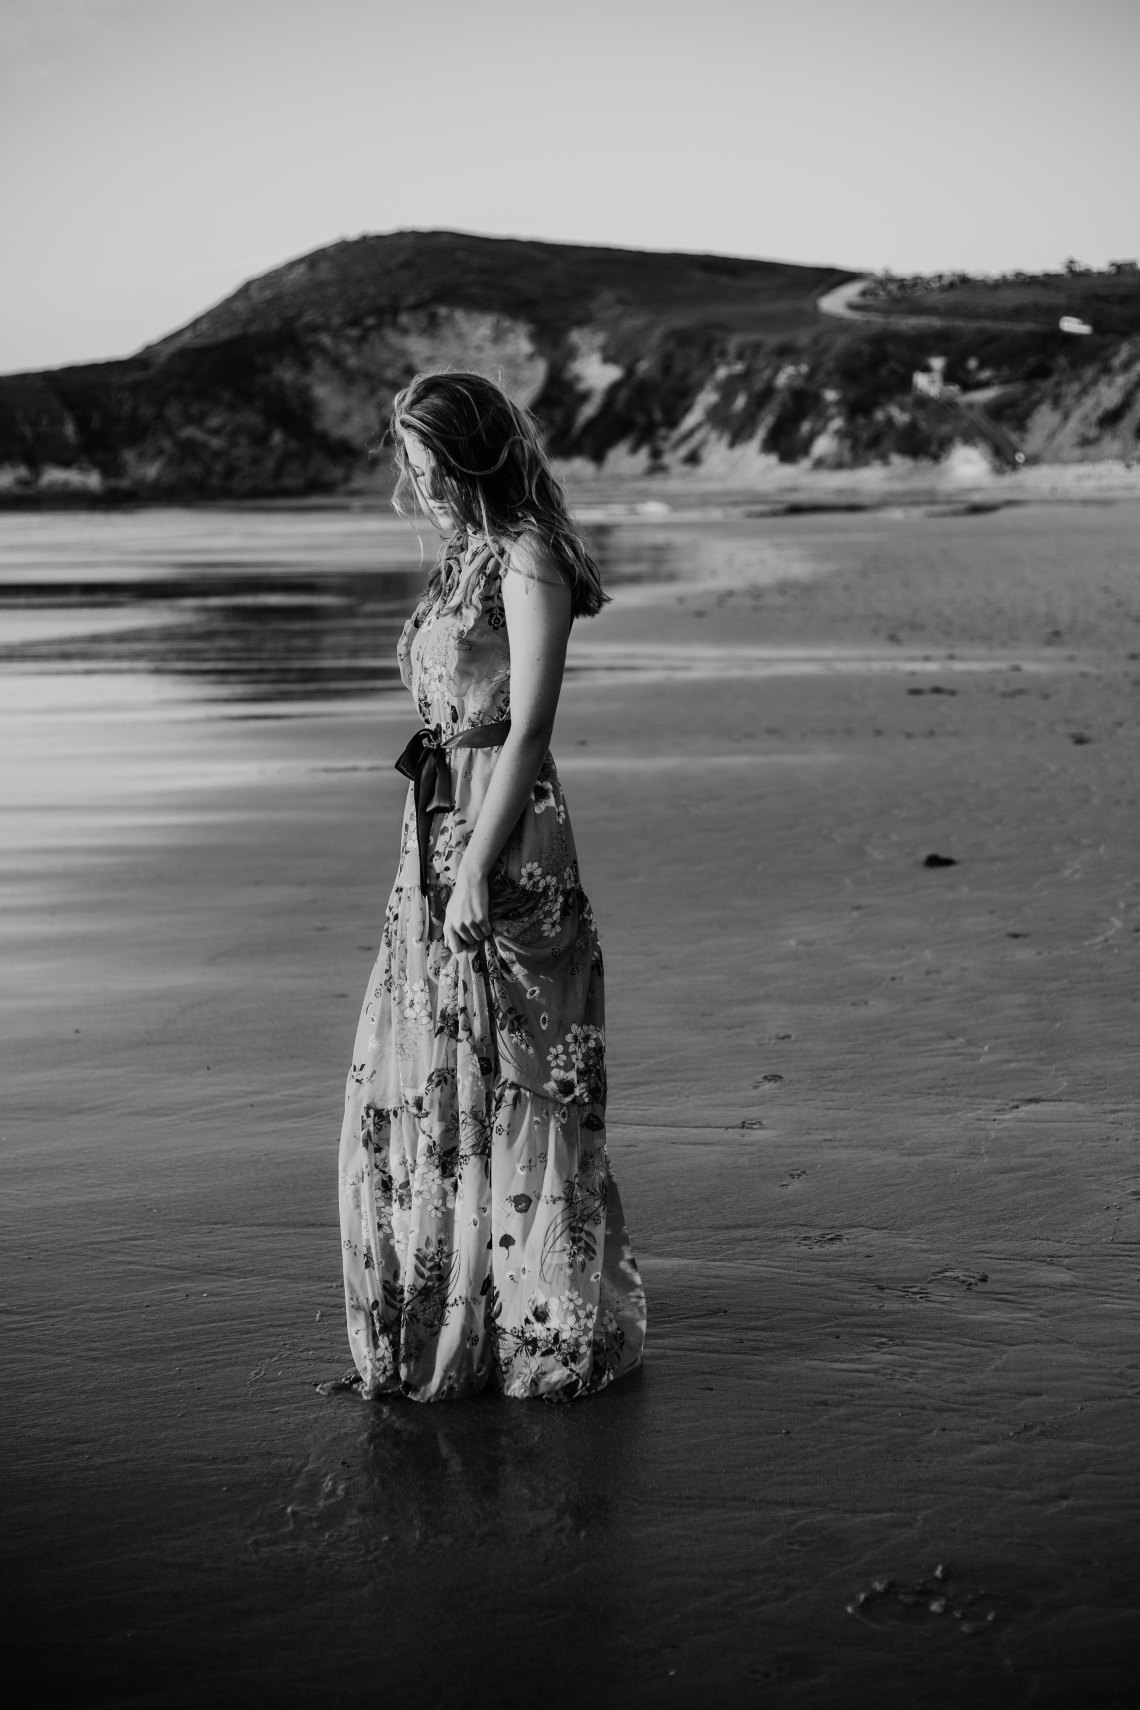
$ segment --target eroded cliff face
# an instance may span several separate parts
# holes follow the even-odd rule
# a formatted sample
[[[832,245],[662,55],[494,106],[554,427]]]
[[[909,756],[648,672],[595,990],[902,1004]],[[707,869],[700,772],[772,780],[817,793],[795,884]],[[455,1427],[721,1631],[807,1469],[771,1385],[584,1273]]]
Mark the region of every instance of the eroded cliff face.
[[[827,272],[689,257],[657,257],[400,233],[322,251],[247,286],[196,322],[128,361],[0,379],[0,493],[11,497],[176,499],[304,495],[386,487],[391,468],[378,442],[393,393],[422,368],[472,367],[498,378],[543,420],[554,452],[571,471],[612,475],[674,472],[722,483],[761,484],[780,471],[939,461],[964,444],[977,445],[991,462],[1131,460],[1140,452],[1140,338],[1069,339],[1058,332],[826,323],[813,309]],[[913,379],[937,354],[947,386],[941,398],[916,393]]]
[[[306,346],[303,361],[290,365],[287,382],[315,432],[332,445],[342,446],[351,464],[377,444],[395,391],[416,373],[431,368],[473,369],[500,379],[514,397],[529,407],[545,388],[550,364],[536,347],[533,328],[508,316],[434,306],[398,314],[386,323],[372,323],[325,333]]]
[[[930,337],[863,330],[842,340],[823,338],[799,352],[754,345],[668,346],[643,353],[625,369],[591,346],[590,387],[570,369],[540,399],[562,455],[576,473],[683,473],[719,483],[764,483],[783,469],[842,470],[878,465],[938,463],[963,445],[975,446],[997,469],[1027,462],[1129,461],[1140,456],[1140,339],[1074,352],[1052,337],[1002,353],[991,338],[984,363],[970,350],[971,336],[959,334],[957,359],[946,368],[948,387],[943,397],[929,398],[914,390],[914,374],[927,369],[931,352],[948,343],[945,333]]]
[[[0,380],[0,492],[119,493],[147,498],[285,495],[335,491],[368,481],[376,466],[377,445],[394,392],[424,367],[467,367],[500,377],[512,394],[528,405],[544,390],[550,368],[528,325],[511,317],[434,305],[353,326],[234,337],[215,344],[177,342],[128,362]]]
[[[1140,460],[1140,340],[1130,338],[1088,370],[1076,375],[1064,375],[1022,394],[1013,388],[1004,400],[995,400],[995,407],[1021,436],[1026,455],[1033,461],[1067,463],[1119,459],[1127,462]]]

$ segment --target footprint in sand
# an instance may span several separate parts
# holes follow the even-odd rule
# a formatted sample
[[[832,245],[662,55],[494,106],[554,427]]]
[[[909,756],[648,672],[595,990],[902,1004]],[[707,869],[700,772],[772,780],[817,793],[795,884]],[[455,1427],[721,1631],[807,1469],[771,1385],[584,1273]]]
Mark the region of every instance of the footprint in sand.
[[[1026,1109],[1037,1106],[1058,1105],[1062,1103],[1061,1099],[1041,1096],[1029,1096],[998,1106],[994,1111],[995,1120],[1013,1116]]]
[[[266,1516],[267,1524],[248,1539],[250,1549],[261,1552],[300,1546],[306,1550],[328,1547],[338,1536],[342,1543],[346,1523],[350,1528],[358,1519],[348,1505],[348,1486],[346,1478],[339,1472],[328,1471],[310,1461],[300,1468],[291,1485],[283,1511],[275,1504],[273,1514]]]
[[[286,1530],[293,1535],[310,1528],[325,1526],[332,1515],[329,1511],[337,1509],[344,1503],[347,1493],[347,1482],[335,1474],[322,1472],[315,1467],[307,1467],[294,1486],[293,1499],[285,1507]]]

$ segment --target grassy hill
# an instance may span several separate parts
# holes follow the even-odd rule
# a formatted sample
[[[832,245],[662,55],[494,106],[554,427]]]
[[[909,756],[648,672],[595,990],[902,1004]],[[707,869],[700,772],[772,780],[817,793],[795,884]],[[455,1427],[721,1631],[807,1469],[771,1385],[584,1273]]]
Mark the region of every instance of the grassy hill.
[[[1140,336],[1140,273],[1105,273],[1081,272],[1068,274],[1019,275],[990,280],[965,277],[950,283],[925,288],[916,281],[885,282],[867,300],[874,312],[897,316],[945,317],[973,321],[1017,321],[1029,326],[1055,328],[1061,316],[1077,317],[1092,326],[1097,335],[1113,337]]]
[[[373,320],[440,304],[526,320],[542,336],[556,339],[566,327],[593,321],[630,334],[647,324],[658,330],[716,326],[741,336],[777,336],[813,326],[815,294],[854,275],[848,272],[737,258],[544,243],[438,231],[366,236],[311,253],[242,286],[221,304],[150,349],[151,354],[218,343],[235,337],[281,333],[307,325],[362,326]]]

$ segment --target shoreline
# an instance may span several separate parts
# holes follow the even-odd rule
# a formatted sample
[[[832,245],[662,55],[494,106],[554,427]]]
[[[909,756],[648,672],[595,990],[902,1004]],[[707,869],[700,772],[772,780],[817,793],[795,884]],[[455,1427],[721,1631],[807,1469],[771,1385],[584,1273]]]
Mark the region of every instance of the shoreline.
[[[1140,460],[1025,465],[1016,471],[997,471],[973,448],[962,447],[942,464],[878,465],[836,470],[777,466],[769,474],[744,482],[714,476],[682,476],[672,472],[586,475],[577,467],[561,470],[574,511],[581,517],[603,512],[606,521],[650,515],[731,515],[756,505],[758,514],[775,515],[984,501],[1002,504],[1063,502],[1085,499],[1095,503],[1140,497]],[[212,498],[182,495],[156,497],[83,491],[16,494],[0,491],[0,515],[176,509],[258,512],[390,512],[388,497],[373,490],[349,491],[333,494]]]

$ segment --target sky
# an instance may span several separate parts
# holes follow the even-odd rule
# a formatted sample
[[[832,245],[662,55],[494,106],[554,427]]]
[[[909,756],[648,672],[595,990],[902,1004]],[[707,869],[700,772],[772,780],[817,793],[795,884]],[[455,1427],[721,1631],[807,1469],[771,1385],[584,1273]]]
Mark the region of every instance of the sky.
[[[0,0],[0,373],[125,355],[194,317],[250,277],[340,238],[412,227],[652,249],[702,251],[877,271],[1057,269],[1070,254],[1092,264],[1140,255],[1140,197],[1135,188],[1135,91],[1140,70],[1140,0],[653,0],[23,0]]]

